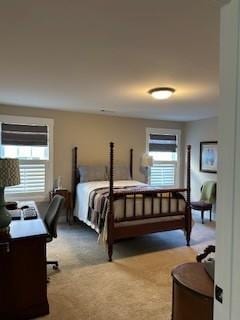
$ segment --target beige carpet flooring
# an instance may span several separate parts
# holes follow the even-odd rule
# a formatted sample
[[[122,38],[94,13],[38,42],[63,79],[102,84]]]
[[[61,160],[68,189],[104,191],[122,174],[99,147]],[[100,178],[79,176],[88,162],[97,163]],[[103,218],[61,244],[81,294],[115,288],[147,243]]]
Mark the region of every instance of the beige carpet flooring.
[[[61,272],[56,272],[49,269],[50,282],[48,286],[48,297],[50,308],[50,315],[40,318],[44,320],[121,320],[125,319],[138,320],[171,320],[171,271],[176,265],[195,260],[196,253],[200,251],[209,244],[214,242],[215,234],[215,222],[210,223],[206,221],[206,225],[201,225],[199,217],[195,216],[195,223],[192,233],[192,246],[189,248],[185,246],[185,241],[182,231],[174,231],[154,234],[118,242],[114,247],[114,259],[112,263],[107,262],[107,255],[103,247],[97,244],[97,234],[82,224],[70,226],[62,223],[59,227],[58,238],[48,245],[48,259],[59,259]]]

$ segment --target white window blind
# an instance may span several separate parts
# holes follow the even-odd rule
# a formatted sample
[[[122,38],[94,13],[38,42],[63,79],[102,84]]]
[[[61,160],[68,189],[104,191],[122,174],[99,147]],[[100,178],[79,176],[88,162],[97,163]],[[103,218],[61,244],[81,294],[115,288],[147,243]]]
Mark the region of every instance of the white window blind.
[[[33,163],[33,161],[29,161],[29,163],[21,163],[20,161],[20,178],[21,184],[19,185],[6,188],[6,194],[19,194],[40,193],[45,192],[46,172],[46,165],[47,164],[38,162],[39,163]]]
[[[158,162],[154,162],[153,166],[150,169],[150,175],[149,180],[150,185],[154,186],[158,186],[163,187],[161,186],[167,187],[167,186],[171,187],[175,185],[176,183],[176,163],[168,163]]]

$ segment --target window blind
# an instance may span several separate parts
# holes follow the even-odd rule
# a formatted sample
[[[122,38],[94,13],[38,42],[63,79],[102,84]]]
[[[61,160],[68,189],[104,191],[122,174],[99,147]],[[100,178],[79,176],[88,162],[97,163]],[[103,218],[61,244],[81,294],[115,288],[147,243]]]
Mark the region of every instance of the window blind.
[[[152,152],[176,152],[177,146],[176,135],[160,134],[150,134],[149,145],[149,151]]]
[[[46,168],[46,165],[43,163],[33,163],[35,164],[28,163],[20,164],[20,181],[21,181],[20,185],[18,185],[6,188],[6,194],[12,194],[35,193],[40,193],[45,191]]]
[[[176,163],[165,163],[155,162],[153,166],[150,169],[150,185],[155,186],[162,186],[166,187],[175,186],[176,182]]]
[[[48,144],[48,127],[46,126],[32,125],[12,124],[6,123],[2,123],[1,126],[1,141],[2,145],[26,146],[47,146]]]

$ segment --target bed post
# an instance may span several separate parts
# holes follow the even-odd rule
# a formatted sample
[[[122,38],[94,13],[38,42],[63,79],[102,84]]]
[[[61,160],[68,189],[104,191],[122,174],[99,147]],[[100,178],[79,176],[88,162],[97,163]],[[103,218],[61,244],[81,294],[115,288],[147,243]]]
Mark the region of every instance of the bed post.
[[[131,180],[133,177],[133,150],[131,147],[130,152],[130,167],[129,165],[130,172],[130,176]]]
[[[72,151],[72,195],[73,203],[73,207],[75,206],[76,192],[76,186],[78,182],[77,179],[77,152],[78,148],[76,147],[74,147]]]
[[[191,203],[191,145],[188,145],[187,148],[187,213],[186,230],[186,234],[187,246],[190,246],[190,238],[192,226],[192,222]]]
[[[109,163],[110,170],[109,175],[110,173],[109,180],[109,202],[108,221],[108,233],[107,237],[108,249],[108,253],[109,261],[112,261],[113,247],[113,235],[114,221],[113,202],[113,182],[114,176],[113,178],[114,173],[113,172],[114,152],[114,143],[112,142],[110,142],[110,165]]]

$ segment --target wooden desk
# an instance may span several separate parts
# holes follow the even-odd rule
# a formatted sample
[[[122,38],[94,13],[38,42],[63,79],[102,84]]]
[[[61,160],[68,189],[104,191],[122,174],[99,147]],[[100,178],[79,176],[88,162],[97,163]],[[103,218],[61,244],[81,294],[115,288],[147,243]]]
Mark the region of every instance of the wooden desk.
[[[177,267],[172,271],[173,283],[173,291],[172,320],[213,320],[213,304],[214,284],[206,272],[202,263],[187,263],[181,265]]]
[[[47,297],[47,280],[46,257],[46,240],[47,232],[44,224],[41,219],[35,219],[31,220],[26,220],[12,221],[10,225],[10,232],[9,236],[0,235],[0,319],[9,320],[20,320],[31,319],[40,316],[45,315],[49,313],[49,307]]]

